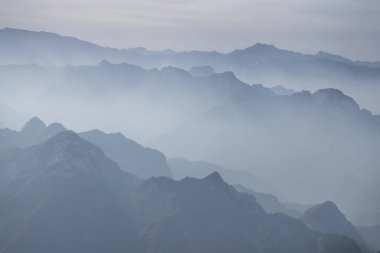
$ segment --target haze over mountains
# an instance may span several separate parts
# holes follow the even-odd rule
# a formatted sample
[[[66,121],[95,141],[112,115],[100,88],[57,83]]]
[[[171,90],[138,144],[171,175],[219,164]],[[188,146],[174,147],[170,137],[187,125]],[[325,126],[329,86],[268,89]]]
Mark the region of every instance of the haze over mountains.
[[[356,99],[362,107],[370,109],[376,113],[380,113],[380,107],[377,102],[380,94],[380,62],[355,62],[340,56],[332,55],[325,52],[319,52],[314,55],[307,55],[280,49],[273,46],[258,43],[244,49],[238,49],[230,53],[192,51],[188,52],[176,52],[169,50],[159,52],[146,50],[142,48],[127,50],[121,50],[103,47],[71,37],[63,37],[56,34],[44,32],[34,32],[17,29],[5,28],[0,31],[0,52],[2,56],[0,64],[23,64],[34,63],[46,65],[52,64],[62,66],[67,64],[78,65],[96,64],[103,60],[115,63],[126,62],[148,68],[159,68],[171,66],[187,69],[197,66],[210,65],[216,72],[233,71],[238,78],[248,83],[261,83],[270,87],[280,85],[299,90],[310,90],[314,91],[321,88],[338,88]]]
[[[359,106],[352,98],[335,89],[322,89],[313,93],[305,91],[283,96],[275,94],[272,90],[261,85],[249,85],[239,80],[232,71],[200,76],[194,76],[182,69],[171,67],[147,69],[126,63],[114,64],[106,61],[91,65],[57,67],[32,64],[22,65],[0,65],[0,88],[6,92],[0,94],[1,100],[28,118],[37,115],[51,122],[62,122],[69,128],[79,132],[94,128],[103,129],[108,132],[122,132],[135,140],[164,152],[169,157],[185,157],[192,160],[202,160],[216,163],[224,167],[252,172],[271,185],[280,190],[287,202],[306,203],[322,202],[329,198],[335,201],[352,221],[358,224],[374,225],[380,223],[379,197],[376,193],[377,181],[380,177],[377,169],[379,162],[378,150],[380,146],[380,122],[377,116]],[[7,42],[22,36],[50,56],[53,64],[55,57],[62,59],[61,54],[70,55],[66,50],[70,51],[74,48],[96,58],[91,64],[108,56],[86,50],[86,43],[52,34],[27,32],[21,30],[3,29],[2,34],[17,34],[7,37]],[[260,45],[248,51],[237,51],[232,54],[243,56],[264,47],[263,53],[277,49]],[[352,63],[352,68],[364,69],[369,68],[358,63]],[[73,51],[72,65],[81,57]],[[17,43],[9,43],[1,48],[17,47]],[[104,52],[115,51],[91,45]],[[25,50],[31,54],[35,51],[27,46]],[[211,65],[205,59],[200,66]],[[113,61],[130,60],[127,58],[113,59]],[[353,71],[358,79],[362,73]],[[59,42],[68,46],[62,49]],[[272,59],[264,54],[262,59]],[[43,46],[41,40],[50,45]],[[198,56],[204,53],[193,53]]]
[[[176,158],[174,159],[169,159],[168,162],[172,172],[173,179],[179,180],[188,177],[199,178],[203,178],[210,174],[214,172],[218,172],[228,183],[235,185],[243,185],[251,189],[261,192],[271,193],[275,194],[279,194],[274,187],[267,184],[255,175],[247,171],[236,170],[232,169],[224,168],[216,164],[204,161],[190,161],[183,158]]]
[[[380,223],[379,153],[380,147],[380,66],[378,62],[357,62],[323,52],[311,56],[279,49],[271,45],[258,44],[226,54],[215,52],[200,52],[150,51],[144,48],[122,49],[106,48],[74,38],[51,33],[5,28],[0,31],[0,252],[63,252],[214,252],[367,252],[378,249],[375,239],[366,235]],[[316,203],[324,203],[311,208],[302,215],[307,206]],[[40,237],[48,237],[49,243],[43,244]],[[361,236],[354,226],[360,226]]]
[[[156,150],[144,147],[134,141],[127,138],[120,133],[115,133],[107,134],[98,130],[92,130],[77,134],[82,138],[92,143],[101,148],[110,158],[117,162],[120,167],[130,173],[145,179],[154,176],[171,176],[171,172],[164,155],[160,152]],[[67,130],[61,123],[53,123],[46,126],[45,123],[38,118],[34,117],[25,124],[21,131],[16,131],[8,129],[0,129],[0,149],[15,148],[24,148],[41,143],[47,140],[57,134]]]
[[[363,238],[368,246],[374,249],[379,249],[380,247],[380,240],[379,242],[380,234],[380,225],[376,225],[378,226],[362,227],[358,227],[358,229]]]
[[[174,181],[168,178],[152,178],[140,184],[137,178],[123,171],[98,148],[72,132],[64,131],[43,143],[23,150],[14,150],[0,153],[1,176],[0,199],[1,225],[0,236],[1,252],[81,252],[123,252],[127,251],[140,252],[232,252],[236,249],[240,252],[321,252],[362,252],[353,240],[344,236],[317,232],[309,229],[299,221],[281,214],[267,215],[251,195],[239,193],[223,181],[219,174],[214,173],[203,179],[193,179],[189,178],[179,181]]]
[[[0,124],[4,129],[7,125],[10,126],[15,126],[20,127],[23,122],[24,124],[24,120],[21,115],[20,115],[15,111],[11,108],[10,109],[7,105],[0,103],[0,111],[1,119]]]

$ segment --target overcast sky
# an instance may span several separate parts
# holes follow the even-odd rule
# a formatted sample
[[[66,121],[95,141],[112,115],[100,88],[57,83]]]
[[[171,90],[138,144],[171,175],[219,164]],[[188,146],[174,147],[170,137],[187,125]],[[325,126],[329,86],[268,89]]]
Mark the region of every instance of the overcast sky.
[[[137,0],[133,1],[129,0],[0,0],[0,26],[48,31],[73,36],[107,46],[121,48],[143,46],[152,49],[162,49],[171,48],[177,50],[215,50],[225,52],[238,48],[243,48],[259,42],[272,44],[278,47],[312,54],[321,50],[342,55],[352,59],[369,60],[380,60],[380,0]]]

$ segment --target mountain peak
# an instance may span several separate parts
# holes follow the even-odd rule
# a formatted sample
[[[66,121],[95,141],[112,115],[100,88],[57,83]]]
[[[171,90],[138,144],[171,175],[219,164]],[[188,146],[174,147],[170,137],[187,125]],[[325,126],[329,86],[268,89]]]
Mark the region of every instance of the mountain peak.
[[[270,44],[266,44],[258,42],[258,43],[255,44],[251,47],[264,48],[269,48],[274,49],[275,47],[274,45]]]
[[[174,50],[170,49],[166,49],[160,52],[165,55],[173,55],[178,53]]]
[[[257,43],[255,44],[254,45],[244,49],[242,50],[250,50],[248,51],[256,50],[261,51],[266,50],[264,51],[269,51],[277,49],[275,46],[270,44]]]
[[[316,91],[313,95],[317,102],[321,104],[332,104],[336,105],[339,104],[346,109],[353,110],[358,110],[360,109],[358,104],[350,97],[346,95],[341,91],[337,89],[331,88],[327,88],[325,89],[321,89]]]
[[[49,160],[49,166],[50,166],[68,163],[73,163],[76,171],[80,171],[84,173],[88,173],[100,175],[105,175],[105,173],[120,173],[120,169],[116,162],[112,160],[105,155],[104,151],[90,142],[79,137],[75,132],[69,130],[60,133],[54,136],[39,146],[40,150],[44,151]]]
[[[215,70],[210,66],[208,65],[204,65],[206,66],[193,66],[189,71],[190,74],[194,76],[201,77],[207,77],[212,75],[215,74]]]
[[[216,73],[210,76],[210,77],[218,80],[233,81],[238,81],[240,82],[232,71],[227,71],[220,73]]]
[[[334,233],[347,236],[355,240],[364,252],[369,252],[363,240],[357,230],[339,209],[335,203],[330,201],[325,202],[317,205],[306,210],[300,219],[305,225],[314,230],[321,232]]]
[[[339,96],[341,97],[346,96],[341,90],[333,88],[326,88],[324,89],[320,89],[315,92],[315,94],[328,94],[332,96]]]
[[[50,124],[47,127],[47,129],[51,132],[53,132],[58,133],[66,130],[66,129],[61,123],[55,122]]]
[[[46,128],[46,124],[40,119],[38,117],[34,117],[28,121],[24,126],[22,129],[22,132],[33,133],[39,132],[45,129]]]
[[[340,211],[339,210],[337,206],[334,202],[330,201],[327,201],[321,204],[322,207],[336,210]]]
[[[79,136],[74,132],[70,130],[68,130],[57,134],[47,141],[46,143],[69,143],[76,142],[80,140]],[[81,141],[85,142],[84,140]]]
[[[249,47],[242,49],[238,49],[232,52],[231,54],[236,56],[243,57],[247,57],[249,58],[253,56],[261,56],[276,55],[286,51],[277,48],[273,45],[260,43],[257,43]]]
[[[220,173],[215,171],[215,172],[212,173],[203,179],[206,181],[214,183],[225,183],[225,182],[221,176]]]
[[[122,50],[129,53],[147,54],[150,54],[150,51],[144,47],[134,47],[132,48],[127,48]]]
[[[327,221],[328,219],[332,219],[336,221],[341,220],[341,221],[346,219],[345,218],[344,214],[340,212],[340,211],[334,202],[330,201],[326,201],[326,202],[317,205],[306,210],[303,216],[304,219],[310,219],[322,221]]]
[[[182,69],[176,67],[170,66],[166,66],[161,69],[161,73],[163,73],[165,75],[170,75],[172,77],[186,77],[190,76],[189,72],[186,71]]]

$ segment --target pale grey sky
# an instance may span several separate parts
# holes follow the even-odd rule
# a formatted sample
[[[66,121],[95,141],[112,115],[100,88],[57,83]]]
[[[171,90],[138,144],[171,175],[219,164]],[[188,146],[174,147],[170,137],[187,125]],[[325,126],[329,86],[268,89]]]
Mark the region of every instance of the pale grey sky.
[[[134,1],[128,0],[0,0],[0,26],[55,32],[76,37],[110,47],[124,48],[142,46],[152,49],[162,49],[171,48],[177,50],[215,50],[225,52],[238,48],[243,48],[259,42],[273,44],[278,47],[308,53],[315,53],[320,50],[342,55],[357,60],[380,60],[380,0],[138,0]]]

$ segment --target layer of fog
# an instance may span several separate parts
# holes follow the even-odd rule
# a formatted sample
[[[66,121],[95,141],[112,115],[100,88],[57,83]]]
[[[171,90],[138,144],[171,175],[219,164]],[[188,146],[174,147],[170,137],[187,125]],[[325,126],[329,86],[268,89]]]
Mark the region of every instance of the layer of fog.
[[[215,74],[209,77],[194,77],[182,70],[173,68],[147,70],[126,64],[116,65],[104,62],[96,66],[66,67],[12,66],[2,67],[0,101],[16,111],[26,119],[36,115],[47,122],[61,122],[68,128],[77,131],[98,128],[107,132],[122,132],[128,137],[164,152],[169,157],[184,157],[189,159],[210,161],[232,169],[251,171],[280,190],[286,201],[302,203],[316,203],[329,199],[335,201],[354,222],[364,224],[380,223],[380,217],[377,213],[379,200],[377,183],[380,178],[378,170],[380,142],[379,124],[369,111],[361,111],[354,101],[335,90],[328,90],[313,94],[306,92],[297,93],[290,96],[277,96],[269,89],[259,86],[248,86],[236,79],[232,73]]]

